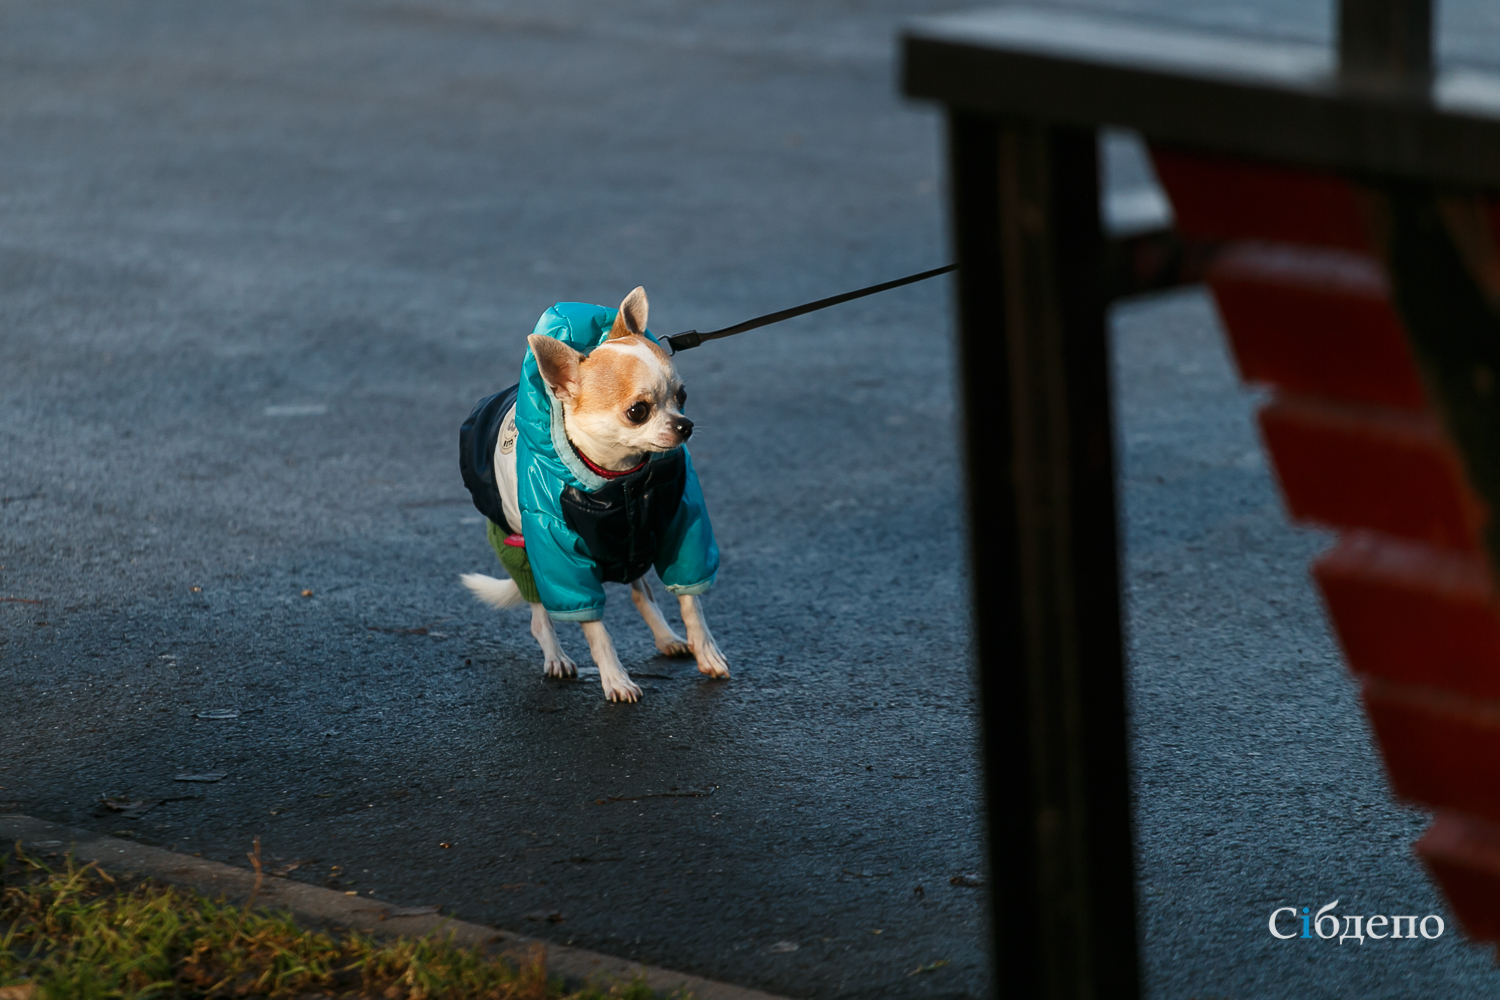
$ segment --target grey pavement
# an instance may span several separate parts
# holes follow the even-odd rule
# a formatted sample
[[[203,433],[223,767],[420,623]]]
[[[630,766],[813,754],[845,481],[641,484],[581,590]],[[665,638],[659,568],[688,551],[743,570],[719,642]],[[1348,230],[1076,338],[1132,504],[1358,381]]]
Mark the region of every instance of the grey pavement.
[[[535,316],[560,298],[609,303],[645,284],[657,332],[715,325],[944,261],[939,119],[895,94],[892,39],[900,18],[949,5],[888,2],[245,2],[30,3],[0,4],[0,594],[0,634],[0,808],[237,863],[256,834],[295,877],[405,903],[441,903],[464,919],[795,997],[972,997],[987,993],[984,893],[948,882],[983,863],[946,287],[932,282],[703,348],[680,359],[699,427],[692,445],[725,559],[706,611],[736,675],[724,684],[657,656],[619,587],[606,619],[646,697],[638,706],[604,704],[594,682],[545,682],[525,618],[474,605],[456,575],[496,567],[456,473],[456,430],[475,398],[510,384]],[[1325,538],[1287,525],[1206,299],[1190,291],[1122,306],[1117,327],[1144,938],[1150,997],[1484,997],[1496,987],[1487,958],[1451,932],[1437,942],[1275,942],[1264,927],[1271,908],[1341,900],[1340,913],[1444,912],[1408,849],[1424,818],[1393,803],[1304,568]],[[1249,30],[1326,35],[1327,19],[1295,4],[1159,3],[1131,8]],[[1447,52],[1483,57],[1487,12],[1452,4]],[[150,801],[179,797],[134,818],[106,810],[101,796]],[[1123,149],[1116,186],[1127,197],[1145,184]],[[217,784],[176,783],[179,772],[226,771]]]

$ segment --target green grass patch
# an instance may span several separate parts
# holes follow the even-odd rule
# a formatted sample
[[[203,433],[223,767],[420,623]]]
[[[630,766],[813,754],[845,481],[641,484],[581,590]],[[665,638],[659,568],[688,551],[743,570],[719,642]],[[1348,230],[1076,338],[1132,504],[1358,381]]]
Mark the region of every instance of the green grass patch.
[[[79,866],[71,856],[55,868],[27,854],[18,847],[13,855],[0,855],[0,1000],[184,1000],[210,998],[435,1000],[659,1000],[644,981],[572,990],[548,976],[541,947],[519,962],[439,936],[382,941],[354,931],[325,932],[301,927],[289,913],[237,905],[145,880],[129,881],[109,875],[94,864]]]

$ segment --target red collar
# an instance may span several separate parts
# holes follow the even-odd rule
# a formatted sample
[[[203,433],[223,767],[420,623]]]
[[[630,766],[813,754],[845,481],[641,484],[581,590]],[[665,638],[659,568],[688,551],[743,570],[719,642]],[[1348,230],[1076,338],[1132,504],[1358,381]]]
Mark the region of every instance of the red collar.
[[[644,460],[636,466],[630,469],[619,471],[606,470],[592,461],[586,456],[570,441],[575,453],[590,471],[606,479],[616,479],[641,470],[649,459]]]

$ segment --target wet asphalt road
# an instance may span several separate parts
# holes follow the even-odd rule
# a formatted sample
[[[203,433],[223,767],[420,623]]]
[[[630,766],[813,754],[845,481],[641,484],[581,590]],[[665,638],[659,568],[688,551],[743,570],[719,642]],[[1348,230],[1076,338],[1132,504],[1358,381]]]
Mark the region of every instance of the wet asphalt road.
[[[153,2],[0,4],[0,598],[0,642],[0,807],[236,862],[258,834],[268,855],[304,878],[798,997],[969,997],[986,993],[983,893],[948,881],[981,865],[946,288],[934,282],[705,348],[680,359],[699,429],[692,445],[725,558],[706,612],[736,674],[725,684],[658,656],[619,587],[606,619],[646,699],[635,707],[604,704],[594,682],[545,682],[524,613],[496,614],[471,603],[456,574],[496,568],[456,472],[456,428],[476,398],[510,383],[535,316],[559,298],[613,303],[638,282],[649,289],[656,331],[713,326],[944,260],[938,119],[894,96],[891,34],[920,3],[261,3]],[[1117,329],[1145,949],[1151,997],[1484,997],[1496,987],[1485,958],[1456,939],[1351,946],[1270,940],[1264,921],[1273,907],[1342,900],[1340,912],[1443,912],[1407,849],[1424,818],[1392,804],[1304,568],[1323,538],[1287,527],[1206,300],[1192,291],[1123,307]],[[1206,22],[1306,34],[1327,28],[1296,4],[1202,5],[1186,12]],[[134,819],[106,811],[99,800],[177,797]],[[1127,196],[1144,182],[1125,158],[1115,185]],[[215,769],[228,775],[212,785],[172,780]]]
[[[476,398],[512,383],[535,316],[561,298],[616,303],[636,283],[648,287],[655,330],[702,329],[944,260],[936,119],[894,96],[889,13],[680,3],[627,11],[576,5],[339,3],[211,5],[184,3],[6,6],[0,31],[0,237],[4,539],[0,591],[4,628],[0,799],[14,809],[241,863],[253,835],[302,876],[393,900],[439,903],[464,917],[798,996],[963,996],[984,989],[982,892],[948,883],[981,863],[944,286],[931,285],[684,356],[697,463],[725,555],[721,583],[705,600],[711,625],[736,674],[729,684],[701,680],[692,663],[658,658],[622,587],[613,589],[608,619],[625,662],[647,690],[639,706],[606,705],[592,682],[545,682],[524,613],[497,614],[472,602],[457,574],[498,569],[457,473],[457,428]],[[101,794],[151,799],[193,793],[134,820],[100,813]],[[179,772],[228,772],[211,786],[173,782]],[[211,708],[240,708],[237,721],[195,719]],[[563,643],[584,660],[582,636],[569,627]],[[941,974],[906,974],[945,959]]]

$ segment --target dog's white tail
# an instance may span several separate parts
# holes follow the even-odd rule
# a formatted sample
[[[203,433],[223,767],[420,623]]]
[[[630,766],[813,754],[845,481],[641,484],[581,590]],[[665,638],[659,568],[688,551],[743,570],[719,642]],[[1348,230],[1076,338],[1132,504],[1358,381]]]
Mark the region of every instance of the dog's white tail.
[[[523,605],[525,601],[514,581],[509,579],[503,580],[480,574],[461,574],[461,581],[481,602],[498,609],[505,609]]]

